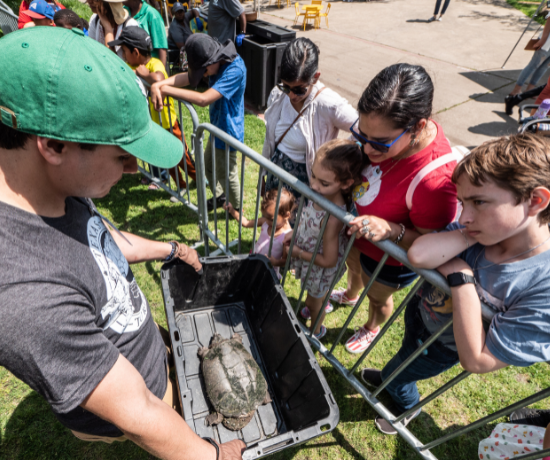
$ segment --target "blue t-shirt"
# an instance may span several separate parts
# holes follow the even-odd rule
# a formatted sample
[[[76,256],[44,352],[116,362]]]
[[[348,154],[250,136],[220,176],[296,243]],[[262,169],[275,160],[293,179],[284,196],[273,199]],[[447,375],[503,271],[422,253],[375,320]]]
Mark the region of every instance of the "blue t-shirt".
[[[210,105],[210,121],[213,125],[226,132],[240,141],[244,143],[244,95],[246,83],[246,68],[241,57],[237,56],[233,62],[222,64],[217,74],[209,77],[209,86],[220,93],[222,97]],[[215,143],[215,147],[219,149],[225,149],[225,143],[216,138]]]
[[[476,288],[480,300],[486,303],[496,314],[492,320],[486,335],[486,344],[489,351],[498,359],[508,364],[518,366],[528,366],[537,362],[550,361],[550,250],[532,257],[513,263],[494,265],[485,258],[484,246],[476,244],[457,256],[474,268],[474,275],[477,283]],[[425,282],[417,294],[421,297],[420,310],[424,323],[431,333],[437,331],[452,315],[452,298]],[[452,326],[438,339],[448,347],[456,350]],[[446,227],[447,232],[462,227],[455,222]]]

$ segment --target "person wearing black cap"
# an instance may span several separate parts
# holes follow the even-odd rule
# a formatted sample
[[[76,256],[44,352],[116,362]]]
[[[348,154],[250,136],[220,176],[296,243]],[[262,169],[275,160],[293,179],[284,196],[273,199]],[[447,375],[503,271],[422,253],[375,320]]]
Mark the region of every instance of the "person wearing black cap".
[[[165,96],[177,97],[202,107],[209,106],[210,123],[242,142],[244,141],[244,94],[246,83],[246,68],[242,59],[237,53],[234,42],[227,40],[223,45],[207,34],[194,34],[189,37],[185,44],[189,68],[188,72],[179,74],[151,86],[151,97],[156,110],[162,110]],[[210,146],[210,139],[205,152],[205,171],[215,197],[207,201],[209,210],[223,206],[227,196],[235,209],[240,209],[241,205],[236,151],[230,148],[230,169],[226,172],[225,161],[225,143],[216,138],[215,142],[216,160],[216,178],[218,183],[214,184],[212,178],[213,167]],[[197,87],[203,77],[209,77],[209,88],[205,93],[181,88],[186,86]],[[226,173],[229,175],[229,190],[224,190]]]
[[[168,45],[170,49],[181,49],[185,44],[187,38],[193,34],[193,33],[190,27],[190,21],[199,17],[199,11],[196,9],[190,9],[189,11],[185,12],[183,5],[179,2],[173,4],[172,13],[174,17],[170,25],[168,33]]]

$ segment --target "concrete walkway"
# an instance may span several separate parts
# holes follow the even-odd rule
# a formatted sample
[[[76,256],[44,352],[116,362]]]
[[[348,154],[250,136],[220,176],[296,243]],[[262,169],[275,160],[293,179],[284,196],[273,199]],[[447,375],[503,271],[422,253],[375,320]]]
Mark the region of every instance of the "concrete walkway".
[[[309,25],[303,33],[301,17],[298,26],[294,26],[298,36],[305,36],[313,40],[321,49],[321,80],[355,105],[370,80],[384,67],[396,63],[405,62],[424,66],[433,78],[435,86],[434,117],[441,125],[453,145],[475,146],[493,137],[515,132],[517,128],[517,108],[512,118],[505,115],[503,99],[510,91],[522,68],[528,63],[532,53],[522,50],[539,25],[533,23],[503,71],[501,66],[529,20],[525,15],[511,7],[503,0],[452,0],[442,22],[426,23],[433,13],[435,0],[389,0],[384,1],[331,2],[328,30],[323,17],[320,29],[314,30]],[[261,19],[293,29],[295,10],[293,3],[291,8],[264,7]],[[302,1],[300,6],[309,3]]]

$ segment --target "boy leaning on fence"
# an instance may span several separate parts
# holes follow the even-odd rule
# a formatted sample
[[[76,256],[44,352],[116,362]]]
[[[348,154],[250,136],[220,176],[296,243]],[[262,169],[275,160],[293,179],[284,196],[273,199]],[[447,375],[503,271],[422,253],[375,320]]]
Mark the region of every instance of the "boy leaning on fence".
[[[246,68],[242,59],[237,53],[234,43],[229,39],[223,44],[206,34],[194,34],[189,37],[185,44],[189,68],[189,72],[176,75],[153,85],[151,89],[152,100],[157,110],[163,107],[163,98],[167,96],[180,98],[201,107],[209,106],[210,123],[241,142],[244,142],[244,94],[246,83]],[[209,211],[223,206],[226,200],[231,203],[236,210],[241,210],[238,170],[236,150],[230,147],[229,158],[229,171],[226,171],[225,150],[225,143],[219,139],[215,138],[215,171],[217,185],[213,180],[213,160],[211,150],[212,135],[204,152],[205,172],[214,196],[207,203]],[[197,87],[203,77],[208,77],[209,88],[204,92],[182,89],[186,86]],[[229,177],[229,190],[225,190],[226,184],[225,180],[226,173]]]
[[[435,376],[460,362],[465,370],[479,374],[495,371],[509,365],[526,366],[550,359],[550,159],[550,143],[543,138],[532,135],[515,135],[488,142],[477,148],[456,167],[452,178],[464,208],[458,221],[449,225],[446,231],[420,236],[407,252],[410,262],[418,268],[436,268],[448,280],[452,298],[425,282],[405,310],[405,335],[400,350],[382,370],[364,369],[361,374],[366,383],[378,385],[385,380],[416,350],[452,318],[454,323],[431,345],[386,387],[396,404],[394,415],[399,414],[414,407],[421,400],[415,382]],[[481,301],[496,313],[486,331],[482,322]],[[397,433],[388,422],[378,416],[376,426],[387,435]],[[405,425],[420,413],[420,409],[402,420]]]
[[[165,67],[160,60],[151,56],[152,48],[151,39],[147,32],[138,26],[129,26],[124,29],[117,40],[109,42],[109,46],[121,46],[124,60],[137,75],[151,85],[158,81],[162,81],[168,78]],[[185,156],[175,169],[170,169],[170,174],[177,184],[175,172],[177,171],[180,188],[185,189],[187,185],[181,174],[179,167],[185,170],[184,162],[185,160],[188,174],[194,181],[196,178],[195,164],[190,156],[184,133],[181,129],[174,106],[174,102],[170,99],[170,104],[166,104],[161,111],[157,112],[150,98],[150,111],[153,121],[174,134],[184,144]],[[151,166],[154,177],[159,177],[158,168]]]

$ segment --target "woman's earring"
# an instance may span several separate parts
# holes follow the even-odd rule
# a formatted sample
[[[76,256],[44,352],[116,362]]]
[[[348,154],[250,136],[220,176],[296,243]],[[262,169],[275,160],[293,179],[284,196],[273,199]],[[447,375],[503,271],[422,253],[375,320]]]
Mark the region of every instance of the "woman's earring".
[[[419,140],[416,138],[416,134],[412,134],[411,137],[410,146],[413,147],[418,144]]]

